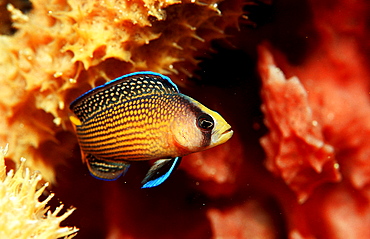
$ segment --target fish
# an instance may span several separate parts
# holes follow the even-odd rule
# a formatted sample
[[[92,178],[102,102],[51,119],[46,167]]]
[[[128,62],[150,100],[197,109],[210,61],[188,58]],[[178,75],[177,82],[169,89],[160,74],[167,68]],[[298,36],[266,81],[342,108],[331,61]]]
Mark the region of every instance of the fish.
[[[219,113],[209,109],[194,99],[181,93],[175,83],[168,77],[161,74],[149,71],[144,71],[124,75],[92,89],[81,95],[71,103],[69,108],[73,113],[69,118],[74,126],[81,151],[83,162],[87,164],[90,174],[96,178],[109,181],[115,180],[126,173],[132,162],[155,160],[142,182],[142,188],[151,188],[162,184],[175,170],[179,165],[183,156],[212,148],[229,140],[233,134],[231,127]]]

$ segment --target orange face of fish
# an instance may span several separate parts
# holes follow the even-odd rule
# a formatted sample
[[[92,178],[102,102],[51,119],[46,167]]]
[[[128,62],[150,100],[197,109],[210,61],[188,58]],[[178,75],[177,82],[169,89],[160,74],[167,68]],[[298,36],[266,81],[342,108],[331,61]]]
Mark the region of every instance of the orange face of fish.
[[[113,180],[119,177],[128,169],[130,161],[161,159],[152,168],[144,181],[144,187],[151,187],[156,186],[163,182],[179,163],[182,156],[210,148],[227,141],[233,135],[230,127],[218,113],[210,110],[191,98],[179,93],[177,87],[168,77],[152,72],[140,72],[121,77],[106,84],[93,89],[81,96],[73,102],[70,107],[76,115],[71,117],[71,121],[76,125],[76,130],[80,146],[91,173],[96,177],[107,180]],[[158,171],[165,171],[159,174]]]

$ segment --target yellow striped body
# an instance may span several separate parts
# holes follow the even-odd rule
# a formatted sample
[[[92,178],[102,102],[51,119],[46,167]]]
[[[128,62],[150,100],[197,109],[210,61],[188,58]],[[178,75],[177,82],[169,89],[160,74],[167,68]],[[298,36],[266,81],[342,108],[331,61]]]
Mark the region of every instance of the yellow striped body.
[[[111,106],[89,118],[81,125],[77,126],[77,133],[82,150],[86,153],[89,153],[101,158],[105,158],[113,160],[123,160],[127,161],[148,160],[160,158],[169,158],[179,156],[179,152],[174,143],[171,133],[170,126],[175,117],[182,117],[186,112],[184,108],[188,102],[178,94],[156,95],[151,94],[149,95],[142,95],[132,99]]]

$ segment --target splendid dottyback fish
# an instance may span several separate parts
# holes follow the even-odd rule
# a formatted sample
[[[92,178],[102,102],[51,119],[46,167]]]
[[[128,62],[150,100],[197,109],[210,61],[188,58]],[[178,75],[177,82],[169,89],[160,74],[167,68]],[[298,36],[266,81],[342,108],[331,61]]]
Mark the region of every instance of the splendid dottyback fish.
[[[157,160],[148,172],[142,183],[142,188],[148,188],[156,186],[164,182],[177,167],[180,163],[181,157],[191,153],[208,149],[226,142],[234,134],[230,126],[218,113],[207,108],[193,99],[180,93],[176,85],[166,76],[152,72],[138,72],[122,76],[89,91],[79,97],[71,103],[70,108],[75,114],[69,118],[75,126],[84,162],[86,162],[92,175],[99,179],[108,180],[115,180],[126,172],[130,165],[130,161]]]

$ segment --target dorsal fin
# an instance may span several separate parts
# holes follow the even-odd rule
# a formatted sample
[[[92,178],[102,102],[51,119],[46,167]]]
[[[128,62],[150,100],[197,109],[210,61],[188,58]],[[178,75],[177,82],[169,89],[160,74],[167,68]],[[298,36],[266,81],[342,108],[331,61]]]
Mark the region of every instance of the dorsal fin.
[[[102,85],[94,88],[80,96],[70,104],[70,108],[83,123],[88,117],[89,117],[112,104],[124,101],[143,94],[150,94],[154,93],[159,94],[168,94],[179,93],[177,86],[172,82],[170,78],[158,73],[147,71],[139,72],[124,75]]]

